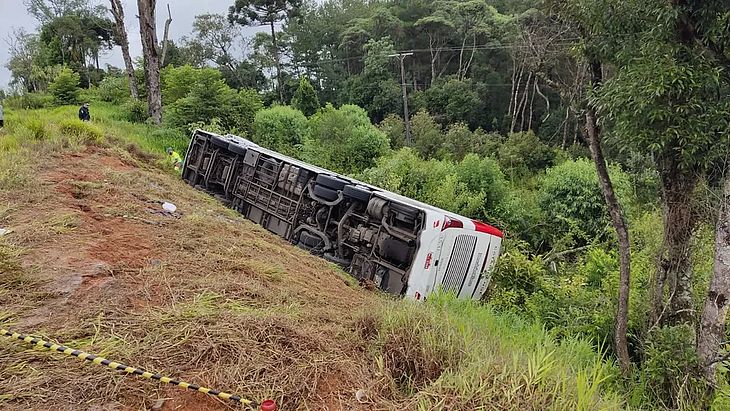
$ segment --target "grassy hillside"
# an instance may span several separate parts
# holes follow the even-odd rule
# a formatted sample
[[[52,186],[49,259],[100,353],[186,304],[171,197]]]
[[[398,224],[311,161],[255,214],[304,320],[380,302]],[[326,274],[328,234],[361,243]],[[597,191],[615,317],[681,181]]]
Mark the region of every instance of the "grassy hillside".
[[[282,409],[322,409],[577,410],[619,409],[623,405],[615,366],[603,361],[587,340],[567,339],[558,342],[546,331],[515,316],[495,313],[490,307],[437,295],[425,304],[394,300],[358,287],[339,269],[294,247],[184,184],[164,161],[164,147],[173,146],[182,151],[187,143],[178,133],[116,119],[114,106],[94,105],[92,125],[76,122],[74,107],[6,113],[6,128],[0,131],[0,227],[14,230],[0,239],[0,325],[191,382],[237,393],[256,400],[275,398]],[[163,409],[233,409],[230,404],[198,394],[119,374],[94,365],[17,344],[0,338],[0,406],[4,409],[149,409],[165,398]],[[161,214],[160,200],[178,205],[176,215]]]

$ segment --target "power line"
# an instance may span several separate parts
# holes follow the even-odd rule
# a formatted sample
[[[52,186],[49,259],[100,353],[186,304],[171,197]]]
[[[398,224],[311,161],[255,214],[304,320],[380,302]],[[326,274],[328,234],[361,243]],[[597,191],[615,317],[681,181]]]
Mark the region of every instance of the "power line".
[[[450,47],[436,48],[433,49],[434,52],[452,52],[471,51],[493,50],[516,49],[530,49],[531,47],[527,45],[518,45],[514,44],[510,45],[483,44],[483,45],[459,47],[454,46]],[[365,55],[357,56],[333,59],[319,60],[315,62],[302,62],[301,64],[305,66],[310,65],[318,65],[321,63],[332,63],[352,61],[359,61],[364,60]],[[430,53],[432,49],[410,49],[408,50],[395,51],[396,55],[402,54],[425,53]],[[569,46],[575,44],[571,41],[576,41],[579,39],[567,39],[559,43],[553,43],[553,46]]]

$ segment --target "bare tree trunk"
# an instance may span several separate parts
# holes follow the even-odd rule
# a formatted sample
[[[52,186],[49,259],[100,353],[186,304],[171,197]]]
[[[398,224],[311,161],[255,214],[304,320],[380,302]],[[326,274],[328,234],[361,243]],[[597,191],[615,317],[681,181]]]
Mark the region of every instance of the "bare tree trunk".
[[[274,22],[273,19],[270,23],[270,26],[272,38],[272,42],[274,57],[276,65],[277,86],[281,104],[285,104],[284,98],[283,83],[282,75],[281,70],[281,65],[277,40],[275,30]]]
[[[468,36],[464,36],[464,37],[459,55],[459,66],[457,74],[457,78],[458,80],[462,80],[463,59],[467,37]]]
[[[143,48],[145,76],[145,80],[147,89],[148,112],[151,119],[157,124],[161,124],[162,114],[161,94],[160,81],[160,64],[157,39],[155,14],[156,0],[137,0],[138,6],[141,40]]]
[[[120,0],[110,0],[112,13],[115,19],[116,24],[115,26],[121,47],[129,82],[130,93],[132,98],[136,100],[139,98],[138,90],[136,80],[134,73],[134,68],[129,49],[129,43],[124,21],[124,11]]]
[[[518,95],[520,94],[520,90],[522,79],[524,72],[524,66],[521,66],[518,76],[517,76],[512,99],[512,110],[510,114],[511,116],[511,124],[510,133],[514,133],[516,125],[517,119],[517,115],[519,110],[518,103]]]
[[[165,23],[164,30],[163,40],[162,45],[162,52],[160,62],[161,67],[165,65],[166,57],[167,52],[169,43],[168,41],[169,37],[169,30],[172,20],[170,8],[169,3],[167,5],[168,17]]]
[[[532,95],[530,99],[529,117],[527,130],[532,130],[532,125],[534,113],[534,102],[536,93],[538,77],[539,76],[535,76]]]
[[[564,121],[563,138],[561,146],[562,149],[566,149],[567,145],[568,134],[570,113],[570,107],[566,107],[566,113]]]
[[[437,78],[437,71],[436,66],[437,58],[438,54],[434,51],[434,47],[435,41],[433,38],[434,36],[429,32],[429,48],[431,59],[431,80],[430,84],[433,85]]]
[[[476,34],[473,34],[473,40],[472,51],[469,59],[464,69],[463,76],[462,80],[465,79],[473,61],[474,55],[475,55],[476,45]]]
[[[601,188],[618,240],[620,259],[620,268],[619,291],[614,336],[614,342],[620,368],[625,375],[630,369],[630,361],[627,344],[630,280],[630,253],[631,255],[628,227],[625,217],[617,198],[608,172],[608,168],[602,151],[601,142],[602,138],[600,129],[597,123],[596,115],[594,107],[588,107],[586,114],[586,132],[591,154],[595,164]],[[600,63],[595,61],[591,63],[592,86],[596,91],[601,87],[602,79],[602,68]]]
[[[520,102],[521,111],[520,132],[526,130],[524,129],[525,121],[525,117],[526,119],[525,112],[528,104],[529,92],[529,86],[532,81],[533,72],[530,70],[527,80],[525,84],[524,92]]]
[[[715,370],[719,352],[723,345],[728,307],[728,301],[730,297],[730,176],[727,176],[724,184],[723,197],[716,227],[715,248],[715,254],[713,270],[713,275],[705,301],[698,334],[697,352],[701,361],[705,378],[714,385],[716,381],[716,375]]]

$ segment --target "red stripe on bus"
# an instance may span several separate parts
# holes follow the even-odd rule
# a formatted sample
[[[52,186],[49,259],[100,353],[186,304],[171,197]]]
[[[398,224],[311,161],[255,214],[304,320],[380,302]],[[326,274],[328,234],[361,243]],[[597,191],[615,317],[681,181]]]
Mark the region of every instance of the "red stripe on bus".
[[[503,232],[496,228],[487,224],[474,220],[472,220],[475,225],[475,229],[476,231],[485,233],[496,236],[501,238],[505,237],[504,236]]]

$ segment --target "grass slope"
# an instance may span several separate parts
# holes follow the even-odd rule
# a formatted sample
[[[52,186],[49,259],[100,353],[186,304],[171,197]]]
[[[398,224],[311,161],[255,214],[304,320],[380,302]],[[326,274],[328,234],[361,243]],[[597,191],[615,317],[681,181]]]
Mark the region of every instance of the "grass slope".
[[[94,125],[74,122],[75,107],[6,113],[6,128],[0,132],[0,226],[14,231],[0,240],[0,325],[194,383],[235,392],[254,399],[275,398],[282,409],[322,409],[577,410],[620,409],[623,400],[613,392],[616,368],[602,360],[585,340],[555,341],[545,330],[514,316],[496,313],[486,306],[438,295],[425,304],[391,300],[357,287],[338,269],[295,248],[186,185],[165,164],[162,155],[166,146],[184,147],[185,140],[172,132],[117,120],[112,106],[94,105]],[[231,405],[203,395],[120,374],[92,365],[0,339],[0,406],[4,409],[150,409],[160,399],[166,399],[163,409],[234,409]],[[160,214],[159,200],[176,203],[180,214],[171,216]]]

